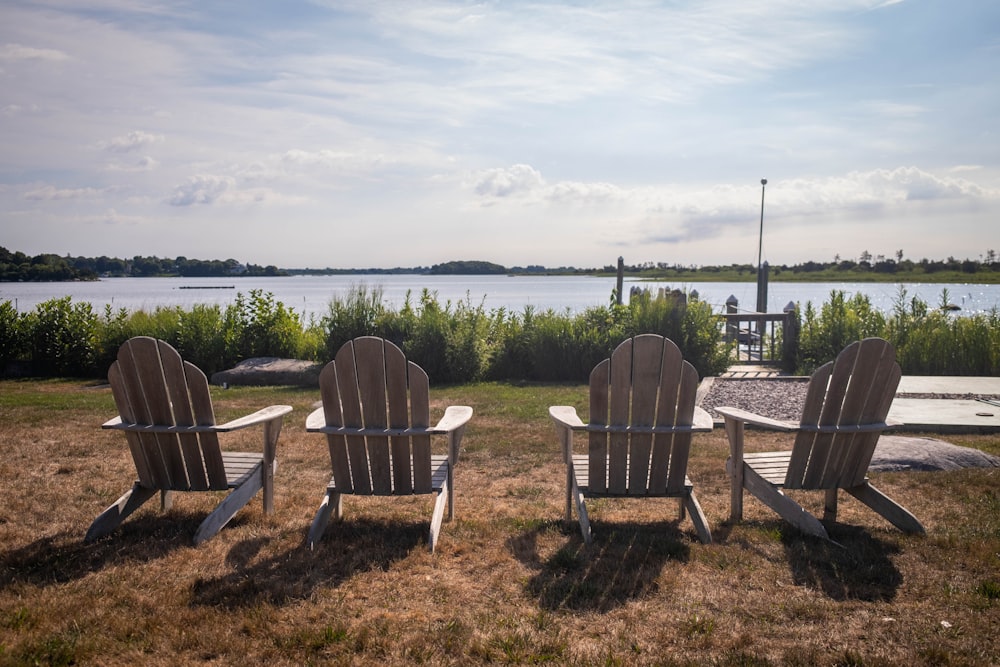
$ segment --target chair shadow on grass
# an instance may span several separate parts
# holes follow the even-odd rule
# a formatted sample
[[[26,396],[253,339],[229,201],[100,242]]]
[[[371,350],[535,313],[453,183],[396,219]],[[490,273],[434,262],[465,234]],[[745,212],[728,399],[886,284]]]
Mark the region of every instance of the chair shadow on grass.
[[[831,599],[838,601],[855,600],[873,602],[890,601],[895,598],[903,577],[890,558],[901,551],[898,543],[878,538],[862,527],[839,524],[826,524],[827,529],[833,542],[804,535],[791,529],[782,531],[781,540],[786,552],[793,580],[798,585],[820,590]]]
[[[191,606],[219,606],[231,609],[250,607],[262,603],[281,605],[310,597],[315,590],[341,584],[359,573],[375,570],[387,570],[418,548],[426,549],[427,522],[382,521],[360,518],[330,523],[315,550],[310,550],[304,543],[261,557],[271,539],[265,537],[244,540],[232,546],[225,559],[231,571],[220,577],[196,579],[192,584]]]
[[[149,563],[165,557],[177,549],[191,546],[193,535],[204,518],[203,514],[179,512],[175,510],[167,514],[147,514],[134,517],[110,534],[88,544],[84,542],[83,532],[67,531],[41,538],[22,547],[0,553],[0,589],[18,583],[40,585],[66,583],[100,571],[106,567],[114,565]],[[230,525],[237,525],[241,520],[235,519]]]
[[[521,562],[536,572],[526,584],[527,592],[538,599],[540,606],[548,610],[567,609],[581,611],[607,612],[633,601],[664,592],[673,580],[665,566],[671,561],[686,562],[690,556],[688,539],[675,523],[639,523],[619,522],[594,524],[594,541],[589,547],[583,541],[575,523],[547,522],[508,539],[508,548]],[[557,531],[568,537],[565,544],[549,557],[541,559],[538,547],[540,535]]]

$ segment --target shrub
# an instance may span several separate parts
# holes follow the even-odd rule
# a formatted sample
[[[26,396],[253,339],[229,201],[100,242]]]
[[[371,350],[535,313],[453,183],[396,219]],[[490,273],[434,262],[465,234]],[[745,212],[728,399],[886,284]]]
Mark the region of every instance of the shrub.
[[[226,362],[231,363],[249,358],[265,356],[293,357],[297,350],[298,338],[302,330],[302,319],[280,302],[276,302],[272,293],[266,293],[261,290],[250,290],[248,298],[238,292],[235,302],[227,307],[223,319],[223,329],[226,346]]]
[[[8,363],[19,359],[25,353],[22,318],[10,300],[0,302],[0,374],[4,371]]]
[[[223,314],[219,304],[195,304],[190,311],[181,312],[177,336],[177,349],[184,358],[197,366],[210,377],[213,373],[225,369],[230,360],[227,356],[227,346]]]
[[[331,360],[343,344],[359,336],[376,335],[386,318],[387,310],[383,300],[383,290],[377,286],[370,289],[363,283],[351,288],[344,297],[334,297],[329,304],[327,315],[322,318],[320,325],[326,332],[326,353]],[[398,345],[402,344],[402,338],[382,335]],[[409,306],[409,298],[404,308]]]
[[[98,319],[90,303],[84,302],[73,304],[69,296],[50,300],[37,305],[36,310],[27,314],[25,321],[25,333],[31,359],[39,372],[52,375],[83,376],[92,375],[96,369]]]

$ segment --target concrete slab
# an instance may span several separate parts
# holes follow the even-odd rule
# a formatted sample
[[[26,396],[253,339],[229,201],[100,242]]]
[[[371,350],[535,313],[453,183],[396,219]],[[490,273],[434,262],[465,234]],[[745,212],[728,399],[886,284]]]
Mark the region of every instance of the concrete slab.
[[[992,395],[1000,396],[1000,377],[966,376],[909,376],[903,375],[896,393],[960,394]]]
[[[896,397],[893,402],[888,417],[903,422],[903,426],[893,430],[898,431],[945,433],[987,433],[1000,432],[1000,406],[974,400],[954,399],[921,399]]]

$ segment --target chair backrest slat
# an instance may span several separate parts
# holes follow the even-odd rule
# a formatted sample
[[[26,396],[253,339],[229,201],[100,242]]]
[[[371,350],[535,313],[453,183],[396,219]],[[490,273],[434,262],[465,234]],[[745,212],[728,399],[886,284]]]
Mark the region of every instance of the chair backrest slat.
[[[885,421],[901,375],[892,346],[882,339],[870,338],[848,345],[834,361],[818,369],[811,379],[801,422],[802,426],[850,427],[876,425]],[[881,431],[851,432],[810,432],[800,431],[795,441],[785,482],[786,488],[825,489],[854,486],[862,482]]]
[[[388,416],[386,354],[382,340],[374,337],[364,337],[355,340],[353,345],[358,384],[358,395],[360,400],[363,424],[364,428],[388,428]],[[384,495],[391,493],[392,485],[388,436],[366,436],[366,445],[373,493]]]
[[[620,345],[612,352],[609,401],[610,410],[608,423],[613,426],[626,426],[630,424],[631,390],[633,363],[633,345]],[[611,432],[609,442],[608,471],[608,492],[616,494],[624,494],[627,490],[627,471],[629,459],[629,437],[627,433]]]
[[[413,428],[428,428],[430,424],[429,393],[429,379],[426,372],[419,366],[412,362],[408,362],[408,368],[407,377],[410,401],[410,423]],[[430,493],[432,489],[431,466],[431,435],[416,435],[411,438],[413,465],[414,493]]]
[[[119,413],[124,422],[142,425],[169,426],[213,426],[215,421],[207,379],[199,369],[183,361],[177,351],[166,342],[140,336],[128,340],[119,348],[118,358],[109,371],[109,380]],[[185,491],[190,490],[226,489],[228,485],[216,433],[188,434],[127,432],[127,437],[141,483],[148,488]]]
[[[602,426],[608,425],[609,405],[610,405],[609,392],[611,359],[605,359],[592,370],[590,377],[590,422],[595,425]],[[594,492],[602,493],[607,491],[607,466],[609,434],[591,431],[588,438],[589,470],[589,488]]]
[[[338,352],[335,358],[337,366],[337,381],[339,386],[344,426],[348,428],[364,428],[364,419],[359,384],[358,370],[355,364],[354,341],[348,341]],[[372,489],[365,437],[357,435],[347,435],[347,450],[350,463],[349,475],[352,481],[353,493],[370,494]]]
[[[646,495],[680,495],[684,490],[691,433],[651,433],[642,429],[654,427],[692,426],[698,379],[696,369],[683,359],[680,351],[671,340],[655,334],[644,334],[624,341],[614,351],[611,357],[597,365],[591,374],[590,389],[590,424],[597,426],[629,427],[632,432],[590,432],[589,437],[589,466],[588,489],[590,493],[639,496]]]
[[[678,366],[680,373],[678,380],[678,387],[676,408],[672,410],[665,410],[665,414],[670,414],[674,420],[674,426],[692,426],[697,393],[698,379],[697,372],[689,362],[683,360]],[[666,492],[670,495],[680,495],[686,484],[687,465],[693,434],[689,432],[675,432],[669,436],[669,473]],[[667,445],[668,438],[664,438],[664,445]]]
[[[663,350],[662,341],[657,338],[638,337],[633,340],[631,389],[626,391],[631,395],[631,412],[629,423],[635,426],[653,426],[656,419],[658,389],[660,385],[662,368],[661,361]],[[633,493],[640,489],[645,490],[649,479],[650,459],[652,448],[652,433],[639,433],[631,436],[629,444],[628,459],[628,492]]]
[[[392,343],[376,337],[359,337],[343,345],[333,360],[325,366],[320,375],[321,394],[327,426],[343,428],[344,434],[327,434],[334,480],[341,493],[404,495],[432,492],[430,436],[350,434],[352,429],[400,429],[429,426],[429,384],[426,373],[417,365],[407,361],[402,351]]]

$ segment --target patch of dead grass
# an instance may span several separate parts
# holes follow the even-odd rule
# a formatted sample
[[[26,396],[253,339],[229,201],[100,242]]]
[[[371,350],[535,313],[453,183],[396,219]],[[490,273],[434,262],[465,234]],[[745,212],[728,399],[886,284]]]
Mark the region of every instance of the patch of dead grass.
[[[304,547],[305,535],[329,474],[325,442],[303,430],[316,396],[307,390],[236,389],[216,392],[220,420],[272,403],[293,404],[280,438],[275,516],[265,517],[257,498],[214,538],[196,549],[190,545],[195,528],[220,499],[216,494],[181,494],[165,515],[151,502],[109,537],[85,546],[81,538],[95,516],[130,485],[135,473],[120,435],[98,429],[114,412],[109,391],[69,382],[2,382],[0,386],[3,491],[0,525],[0,664],[232,664],[456,664],[693,665],[987,665],[1000,663],[996,640],[1000,624],[1000,479],[994,470],[874,475],[875,484],[912,510],[929,529],[926,537],[905,536],[847,496],[832,534],[844,549],[803,537],[748,495],[743,524],[727,526],[729,488],[723,465],[728,449],[722,430],[696,438],[689,471],[717,542],[701,545],[688,519],[679,523],[676,500],[590,502],[596,543],[585,548],[576,523],[563,522],[565,474],[547,411],[548,404],[585,403],[584,387],[477,385],[434,390],[437,415],[447,403],[465,403],[476,407],[456,477],[456,520],[443,526],[436,555],[425,550],[431,499],[345,498],[345,522],[332,524],[315,552]],[[998,451],[997,437],[964,435],[960,444]],[[750,447],[764,449],[788,444],[776,436],[754,433]],[[234,448],[257,448],[259,435],[245,432],[226,441]],[[820,511],[821,497],[796,495],[809,510]]]

